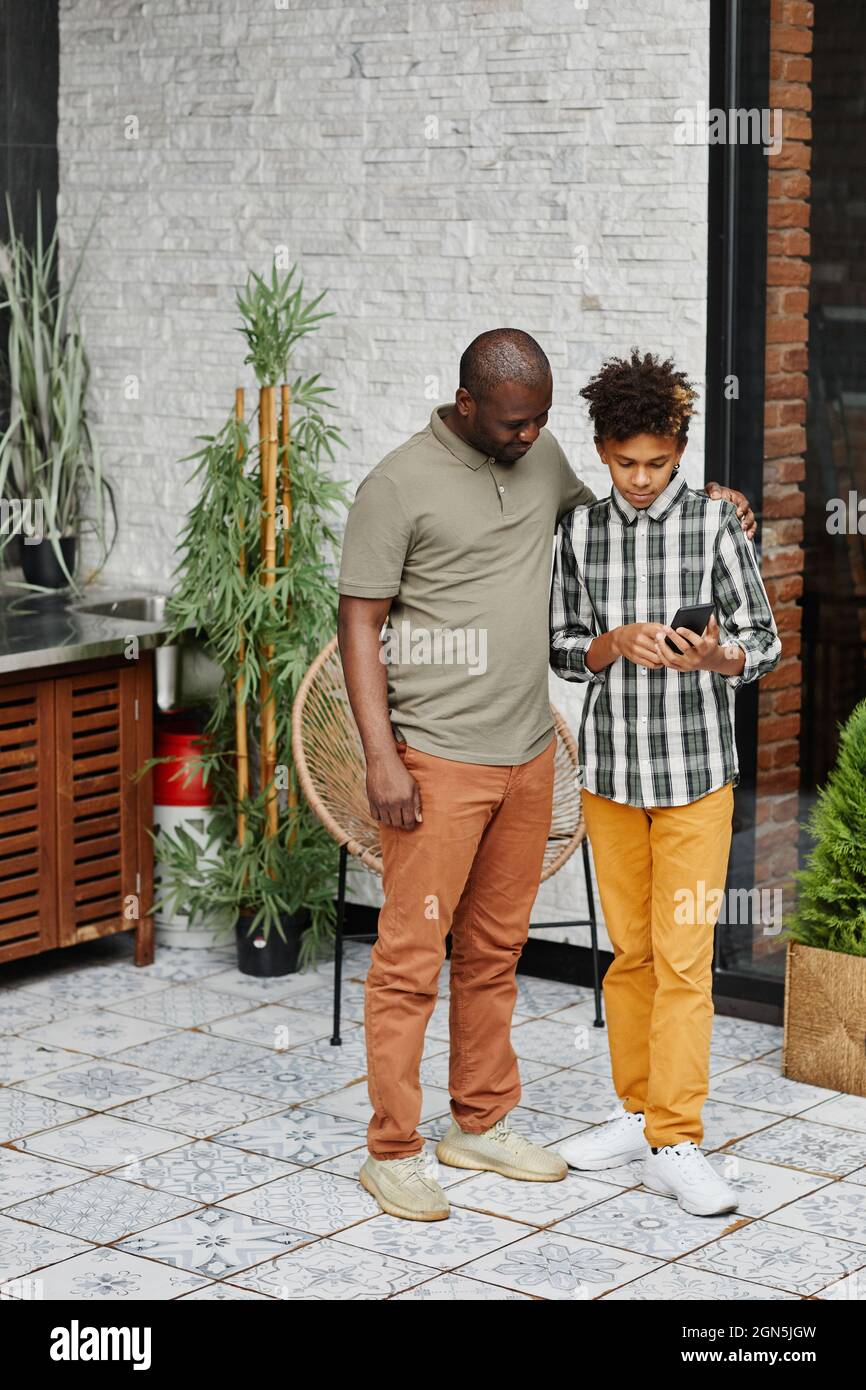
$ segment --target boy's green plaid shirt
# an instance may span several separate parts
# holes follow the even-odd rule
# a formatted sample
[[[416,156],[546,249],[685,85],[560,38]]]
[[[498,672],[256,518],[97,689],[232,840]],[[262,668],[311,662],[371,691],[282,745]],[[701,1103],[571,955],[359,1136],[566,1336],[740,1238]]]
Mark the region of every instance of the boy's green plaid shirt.
[[[782,650],[751,542],[744,536],[734,505],[691,490],[676,471],[664,490],[646,510],[635,509],[614,487],[609,497],[571,512],[562,520],[557,538],[550,611],[550,666],[564,679],[589,682],[579,734],[583,786],[609,799],[644,807],[688,804],[740,777],[734,735],[734,688],[775,668]],[[584,657],[593,637],[625,624],[671,621],[680,606],[713,602],[722,643],[735,642],[745,650],[745,668],[737,678],[703,670],[688,672],[641,667],[621,657],[596,674],[587,668]]]

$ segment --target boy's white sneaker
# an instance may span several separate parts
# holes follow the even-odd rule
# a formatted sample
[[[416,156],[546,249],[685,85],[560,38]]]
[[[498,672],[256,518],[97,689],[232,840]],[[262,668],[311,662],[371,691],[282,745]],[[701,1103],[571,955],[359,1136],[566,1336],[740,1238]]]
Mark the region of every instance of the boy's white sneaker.
[[[617,1166],[644,1157],[648,1150],[644,1134],[645,1119],[643,1113],[630,1112],[619,1106],[598,1126],[575,1136],[557,1145],[557,1151],[566,1161],[570,1168],[581,1170],[601,1170]]]
[[[661,1147],[655,1155],[650,1148],[644,1161],[643,1186],[659,1194],[676,1198],[681,1208],[694,1215],[709,1216],[737,1210],[738,1198],[733,1188],[717,1173],[698,1146],[691,1141],[685,1141],[676,1145]]]

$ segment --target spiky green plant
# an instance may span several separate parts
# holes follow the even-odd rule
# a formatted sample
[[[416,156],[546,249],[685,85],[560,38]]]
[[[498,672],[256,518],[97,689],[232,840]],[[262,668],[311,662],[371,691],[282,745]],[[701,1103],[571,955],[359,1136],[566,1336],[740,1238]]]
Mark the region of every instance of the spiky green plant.
[[[860,702],[842,727],[836,763],[818,797],[807,827],[817,841],[804,869],[796,875],[799,886],[798,899],[784,937],[803,944],[858,956],[866,956],[866,700]]]
[[[260,385],[274,385],[287,379],[293,346],[305,335],[315,330],[321,319],[332,316],[329,312],[315,313],[324,296],[324,291],[307,303],[303,303],[304,285],[294,264],[281,280],[275,261],[269,280],[250,271],[244,287],[237,293],[236,300],[242,319],[241,331],[246,340],[249,350],[244,362],[252,365]]]
[[[15,230],[8,196],[9,242],[0,245],[0,283],[4,296],[0,309],[6,311],[9,326],[7,348],[0,360],[9,391],[9,423],[0,440],[0,496],[13,503],[41,503],[43,529],[70,584],[77,587],[64,561],[59,539],[92,531],[101,550],[97,573],[107,559],[105,498],[116,523],[113,493],[103,473],[99,448],[88,418],[87,403],[90,369],[80,329],[72,308],[72,297],[82,264],[89,234],[64,286],[58,287],[57,264],[58,230],[45,242],[40,201],[37,205],[36,238],[32,251]],[[12,537],[0,532],[0,560]]]
[[[302,800],[293,808],[287,792],[294,778],[291,750],[291,709],[298,686],[311,661],[335,630],[337,597],[334,577],[337,536],[331,522],[347,503],[346,485],[329,478],[325,466],[343,440],[328,418],[330,390],[314,374],[292,382],[292,430],[288,453],[292,500],[289,563],[276,565],[270,589],[262,583],[260,446],[247,423],[230,417],[217,435],[202,437],[191,480],[201,488],[181,533],[177,585],[170,606],[175,636],[190,627],[204,637],[226,676],[205,731],[201,763],[204,780],[213,785],[215,796],[210,845],[219,851],[213,860],[203,859],[198,844],[182,831],[159,834],[159,859],[166,864],[172,904],[192,918],[243,911],[255,913],[254,927],[282,932],[279,915],[309,909],[312,922],[302,938],[301,963],[307,965],[321,955],[332,935],[338,849]],[[244,842],[237,842],[235,682],[241,680],[251,754],[258,750],[260,728],[261,652],[272,645],[272,683],[276,692],[278,833],[274,840],[266,835],[265,794],[253,757],[250,795],[239,805],[247,823]],[[255,296],[239,296],[244,336],[255,345],[256,373],[283,370],[293,343],[315,326],[306,303],[282,281],[255,278]],[[282,536],[278,536],[277,557],[282,557]]]

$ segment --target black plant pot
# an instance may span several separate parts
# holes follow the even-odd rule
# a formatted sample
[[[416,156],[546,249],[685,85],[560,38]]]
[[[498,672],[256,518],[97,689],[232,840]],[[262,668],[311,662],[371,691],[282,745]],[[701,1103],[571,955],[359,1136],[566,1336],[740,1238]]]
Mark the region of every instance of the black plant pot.
[[[46,538],[34,544],[22,544],[20,554],[25,581],[47,588],[58,589],[68,587],[69,581],[59,562],[52,542]],[[59,547],[70,574],[74,574],[76,537],[60,537]]]
[[[7,541],[3,554],[3,562],[7,568],[20,568],[22,563],[23,540],[20,534],[13,534]]]
[[[306,909],[294,915],[282,914],[280,919],[285,941],[275,927],[271,927],[266,936],[261,926],[250,935],[250,927],[255,917],[255,913],[239,913],[236,925],[236,935],[239,971],[247,975],[262,977],[276,977],[297,972],[301,936],[309,924],[310,916]]]

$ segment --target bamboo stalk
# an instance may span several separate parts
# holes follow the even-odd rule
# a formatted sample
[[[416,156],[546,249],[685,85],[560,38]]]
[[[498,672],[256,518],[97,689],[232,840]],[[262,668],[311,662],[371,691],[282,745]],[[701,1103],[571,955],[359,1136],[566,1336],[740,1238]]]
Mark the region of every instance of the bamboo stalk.
[[[246,702],[242,695],[243,682],[242,671],[239,669],[235,684],[236,756],[237,814],[237,828],[238,844],[243,845],[246,833],[246,817],[240,804],[249,796],[249,758]],[[237,388],[235,395],[235,418],[241,423],[244,418],[244,388]],[[242,628],[239,635],[238,656],[239,668],[243,666],[246,653],[246,642]],[[247,572],[246,548],[243,543],[240,548],[239,567],[241,576],[245,577]],[[244,457],[243,444],[239,442],[236,456],[242,472]],[[242,512],[238,520],[242,531],[245,523]]]
[[[287,567],[290,557],[290,538],[289,531],[292,519],[292,505],[289,460],[289,452],[291,436],[290,425],[291,389],[286,382],[281,385],[281,430],[282,464],[281,472],[282,482],[282,503],[284,511],[283,554],[283,565]]]
[[[268,589],[273,589],[275,582],[276,553],[277,437],[276,399],[274,386],[265,386],[260,389],[260,426],[263,517],[262,521],[264,533],[262,583]],[[275,694],[272,682],[273,645],[267,643],[262,653],[261,694],[261,751],[262,787],[266,789],[266,837],[276,838],[278,826],[278,806],[275,782],[276,750],[276,725]]]
[[[284,518],[283,549],[283,565],[287,568],[291,555],[290,529],[292,518],[292,504],[289,453],[291,438],[290,420],[291,398],[291,388],[286,382],[281,385],[281,439],[282,461],[281,473],[283,514]],[[290,763],[287,801],[290,815],[290,821],[294,822],[298,801],[294,768]],[[296,829],[293,823],[289,835],[287,847],[291,848],[296,838]]]
[[[268,420],[266,398],[267,387],[260,387],[258,419],[260,448],[260,478],[262,503],[260,518],[260,555],[263,561],[266,553],[267,539],[267,500],[269,463]]]

